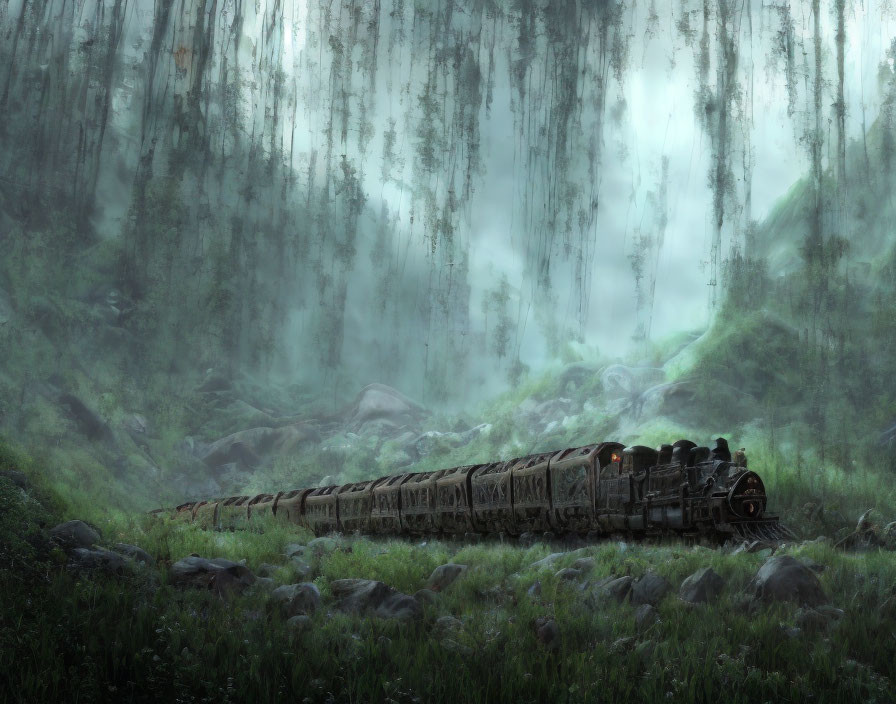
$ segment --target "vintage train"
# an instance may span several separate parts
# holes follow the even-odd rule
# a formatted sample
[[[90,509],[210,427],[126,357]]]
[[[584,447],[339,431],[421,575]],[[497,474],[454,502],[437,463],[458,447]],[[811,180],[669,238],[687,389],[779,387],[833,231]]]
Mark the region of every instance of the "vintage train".
[[[504,461],[423,472],[391,475],[368,481],[186,503],[175,508],[175,515],[218,529],[236,529],[265,514],[309,528],[318,535],[334,532],[385,535],[468,537],[475,535],[515,536],[525,533],[551,536],[619,534],[642,537],[670,534],[692,537],[779,539],[792,536],[776,517],[766,513],[767,497],[761,477],[746,467],[746,456],[739,450],[733,461],[725,439],[718,438],[714,450],[684,439],[655,449],[607,442]]]

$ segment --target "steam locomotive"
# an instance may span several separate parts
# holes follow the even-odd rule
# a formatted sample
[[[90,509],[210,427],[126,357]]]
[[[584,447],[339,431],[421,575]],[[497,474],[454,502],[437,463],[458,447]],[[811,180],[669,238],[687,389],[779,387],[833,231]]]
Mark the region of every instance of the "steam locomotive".
[[[766,513],[767,495],[759,474],[747,469],[745,455],[739,450],[733,461],[726,441],[719,437],[713,450],[684,439],[655,449],[606,442],[509,460],[426,472],[395,474],[363,482],[185,503],[175,508],[175,515],[215,529],[238,529],[265,515],[305,527],[320,535],[335,532],[379,535],[467,537],[485,535],[545,534],[549,536],[625,534],[636,538],[669,534],[691,537],[779,540],[793,535],[772,515]]]

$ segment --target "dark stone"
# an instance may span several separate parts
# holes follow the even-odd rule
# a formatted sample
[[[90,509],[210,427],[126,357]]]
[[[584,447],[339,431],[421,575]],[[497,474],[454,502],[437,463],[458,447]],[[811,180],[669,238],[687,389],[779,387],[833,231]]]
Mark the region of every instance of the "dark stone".
[[[691,603],[704,603],[715,600],[721,592],[725,584],[723,578],[713,571],[710,566],[697,571],[684,580],[679,591],[679,597],[684,601]]]
[[[129,567],[128,562],[120,554],[100,548],[96,549],[83,548],[79,547],[72,550],[70,554],[70,568],[78,570],[95,571],[121,576],[127,572]]]
[[[100,535],[96,530],[82,521],[78,520],[73,520],[58,525],[50,529],[49,533],[51,538],[67,551],[77,548],[89,548],[100,541]]]
[[[360,579],[341,579],[332,581],[330,586],[339,610],[358,613],[372,611],[375,615],[386,618],[409,619],[419,616],[422,610],[418,601],[414,597],[401,593],[379,581]]]
[[[645,604],[656,605],[670,592],[672,588],[670,583],[663,577],[652,571],[648,571],[639,579],[632,584],[631,595],[631,602],[636,605]]]
[[[180,587],[191,587],[211,590],[222,596],[231,593],[240,593],[255,582],[255,576],[245,565],[222,558],[208,559],[192,555],[173,564],[169,573],[170,580],[173,585]]]
[[[757,597],[765,601],[790,601],[811,606],[816,606],[827,603],[827,598],[816,575],[807,567],[792,557],[787,555],[772,557],[765,562],[750,583]]]
[[[595,589],[598,593],[615,599],[620,602],[629,596],[632,586],[633,578],[628,575],[612,580]]]
[[[120,543],[116,543],[113,548],[116,552],[138,562],[140,562],[148,566],[154,565],[155,561],[145,550],[137,546]]]
[[[274,602],[280,604],[289,617],[301,614],[311,614],[320,607],[321,601],[320,593],[315,584],[306,582],[278,587],[272,591],[271,597]]]
[[[450,563],[436,567],[430,576],[425,587],[435,592],[442,591],[454,582],[461,574],[467,570],[467,566],[462,564]]]
[[[538,618],[535,623],[536,637],[545,647],[552,649],[559,647],[560,636],[560,632],[556,622],[552,619]]]
[[[564,568],[558,571],[555,575],[555,577],[561,580],[568,581],[574,580],[581,575],[582,571],[571,567],[567,568]]]
[[[642,604],[635,612],[635,623],[639,632],[643,632],[659,620],[659,617],[655,607],[649,604]]]

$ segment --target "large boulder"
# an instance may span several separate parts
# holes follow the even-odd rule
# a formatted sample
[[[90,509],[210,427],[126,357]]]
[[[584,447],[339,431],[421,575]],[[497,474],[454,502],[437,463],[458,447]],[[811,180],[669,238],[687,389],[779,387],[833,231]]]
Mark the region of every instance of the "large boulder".
[[[109,442],[114,441],[113,435],[108,425],[103,418],[78,397],[68,393],[61,393],[57,399],[60,406],[66,408],[69,416],[75,423],[80,432],[84,434],[89,440],[101,440]]]
[[[49,530],[50,537],[66,551],[72,550],[76,548],[89,548],[100,541],[100,535],[95,529],[80,520],[73,520],[58,525]]]
[[[337,601],[336,607],[343,611],[357,613],[372,612],[375,616],[405,620],[415,618],[422,613],[421,606],[415,597],[404,594],[379,581],[362,579],[341,579],[332,581],[330,586],[333,594]]]
[[[435,568],[427,582],[426,587],[432,591],[439,592],[445,589],[457,579],[463,572],[467,570],[467,566],[462,564],[449,563]]]
[[[635,581],[632,585],[630,597],[632,603],[636,605],[647,604],[655,606],[673,589],[667,579],[652,571],[648,571],[642,577]]]
[[[724,579],[720,576],[710,567],[706,567],[697,571],[684,580],[679,591],[679,597],[684,601],[690,603],[704,603],[715,600],[721,592],[725,584]]]
[[[261,427],[239,431],[216,441],[204,449],[202,459],[208,467],[213,468],[235,463],[239,465],[254,467],[263,463],[265,459],[272,456],[287,455],[294,453],[297,448],[306,443],[317,443],[320,439],[318,430],[302,422],[277,428]]]
[[[152,566],[155,561],[145,550],[137,546],[122,543],[118,543],[113,546],[114,551],[137,562],[142,563],[147,566]]]
[[[596,585],[592,592],[594,596],[602,598],[610,598],[620,602],[625,600],[629,595],[631,591],[633,580],[632,576],[624,576],[618,578],[606,580]]]
[[[271,597],[274,602],[281,605],[286,614],[290,617],[302,614],[311,614],[319,608],[321,603],[321,596],[317,586],[312,583],[305,582],[296,584],[280,586],[272,591]]]
[[[192,555],[173,564],[169,573],[169,577],[172,584],[179,587],[190,587],[210,590],[220,595],[232,593],[240,593],[253,584],[256,580],[255,576],[245,565],[222,558],[208,559],[196,555]]]
[[[405,396],[395,389],[382,384],[375,383],[367,386],[361,390],[347,413],[347,420],[356,430],[373,421],[384,420],[396,426],[401,426],[415,423],[430,413],[424,407]]]
[[[128,561],[120,554],[100,548],[88,548],[78,547],[71,550],[69,568],[81,571],[96,571],[120,576],[125,574],[129,568]]]
[[[813,571],[790,555],[770,557],[761,567],[750,584],[756,596],[765,601],[790,601],[811,606],[826,604],[828,600],[817,577]]]

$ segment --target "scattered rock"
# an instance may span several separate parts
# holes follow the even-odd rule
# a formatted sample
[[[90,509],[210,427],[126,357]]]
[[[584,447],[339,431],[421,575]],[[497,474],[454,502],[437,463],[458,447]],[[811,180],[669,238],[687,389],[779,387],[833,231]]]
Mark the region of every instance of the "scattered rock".
[[[284,555],[288,558],[292,558],[296,556],[303,557],[307,551],[307,547],[303,545],[294,543],[286,546],[284,550]]]
[[[272,578],[275,573],[279,570],[279,566],[273,564],[267,563],[261,563],[255,570],[256,575],[261,578]]]
[[[433,604],[437,603],[439,599],[439,595],[435,592],[429,589],[424,588],[417,591],[413,596],[420,604]]]
[[[827,598],[816,575],[807,567],[792,557],[787,555],[768,558],[751,582],[751,586],[757,597],[765,601],[789,601],[816,606],[827,603]]]
[[[416,598],[399,592],[380,581],[361,579],[339,579],[330,584],[333,595],[337,600],[337,608],[343,611],[359,613],[371,611],[377,616],[405,620],[417,617],[421,612],[421,607]]]
[[[802,630],[808,632],[814,632],[824,629],[828,624],[829,619],[820,612],[810,608],[801,608],[796,612],[795,619],[795,625]]]
[[[92,549],[79,547],[73,549],[70,554],[70,569],[100,571],[110,574],[123,575],[128,571],[128,563],[123,556],[117,553],[100,548]]]
[[[317,586],[312,583],[305,582],[296,584],[280,586],[273,590],[271,594],[272,600],[282,606],[286,614],[291,617],[296,615],[313,613],[321,605],[321,597]]]
[[[463,622],[456,618],[450,615],[439,617],[436,621],[433,628],[436,633],[442,636],[457,632],[463,629]]]
[[[427,582],[426,587],[434,592],[438,592],[442,591],[454,582],[461,574],[467,570],[467,565],[460,564],[448,563],[435,568]]]
[[[594,569],[595,563],[595,559],[592,557],[585,557],[577,559],[572,565],[572,568],[579,570],[583,572],[588,572]]]
[[[830,605],[823,604],[816,607],[816,611],[830,619],[839,620],[845,615],[845,611]]]
[[[643,632],[659,620],[659,617],[655,607],[650,604],[642,604],[635,612],[635,623],[639,632]]]
[[[312,554],[319,556],[333,552],[339,547],[339,541],[332,537],[326,536],[316,538],[310,541],[307,547]]]
[[[544,646],[550,649],[555,649],[559,647],[560,636],[560,632],[556,622],[552,619],[538,618],[535,623],[536,637]]]
[[[123,425],[126,431],[135,439],[147,436],[149,433],[149,423],[145,416],[137,413],[127,415],[123,422]]]
[[[531,564],[531,568],[540,569],[551,568],[557,560],[563,557],[567,553],[561,552],[555,552]]]
[[[613,642],[610,648],[610,652],[616,654],[629,651],[636,642],[636,638],[632,636],[622,637]]]
[[[413,442],[411,446],[412,454],[421,457],[426,457],[432,455],[438,448],[446,446],[452,448],[456,448],[465,444],[463,436],[457,433],[449,432],[445,433],[433,430],[425,432],[417,437]]]
[[[122,543],[118,543],[113,546],[114,551],[118,553],[147,566],[151,566],[155,564],[154,559],[144,550],[137,546]]]
[[[692,604],[709,602],[715,600],[724,588],[725,582],[710,566],[697,571],[684,580],[679,591],[679,597],[684,601]]]
[[[310,629],[312,624],[311,618],[305,614],[298,614],[287,619],[287,626],[295,632],[300,633],[304,632]]]
[[[212,590],[221,596],[232,592],[240,593],[255,582],[256,577],[245,565],[222,558],[208,559],[192,555],[173,564],[170,571],[169,576],[172,584],[179,587],[191,587]]]
[[[89,548],[100,541],[100,535],[95,529],[80,520],[73,520],[58,525],[49,530],[50,537],[60,545],[66,551],[78,548]]]
[[[648,571],[639,579],[632,584],[630,599],[634,605],[645,604],[656,605],[670,592],[672,588],[670,583],[662,576],[652,571]]]
[[[528,596],[533,599],[537,599],[540,598],[542,591],[542,586],[540,581],[536,581],[528,588],[527,593]]]
[[[254,590],[262,592],[270,592],[274,591],[277,585],[272,578],[266,577],[257,577],[253,587]]]
[[[313,573],[313,569],[311,565],[303,559],[296,557],[291,559],[290,563],[293,569],[293,573],[300,578],[307,581]]]
[[[613,579],[608,582],[601,584],[594,589],[594,593],[602,596],[609,597],[621,602],[629,596],[634,579],[630,576],[624,576],[619,578]]]
[[[555,575],[555,577],[561,580],[566,581],[570,581],[575,579],[582,575],[582,570],[571,567],[560,569]]]

